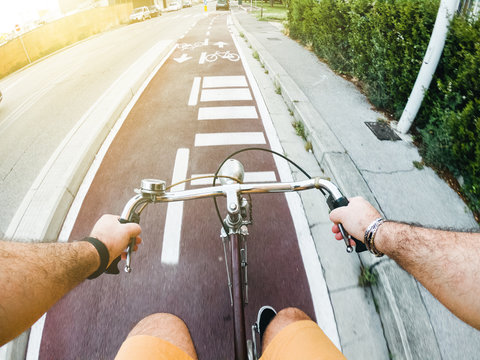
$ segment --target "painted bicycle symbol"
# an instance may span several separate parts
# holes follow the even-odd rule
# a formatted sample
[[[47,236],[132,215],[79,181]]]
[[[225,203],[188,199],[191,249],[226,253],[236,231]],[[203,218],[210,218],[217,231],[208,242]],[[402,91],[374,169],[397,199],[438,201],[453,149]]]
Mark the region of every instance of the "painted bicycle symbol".
[[[192,50],[198,47],[201,47],[206,45],[205,42],[195,42],[194,44],[184,43],[178,43],[176,47],[183,51],[188,50]]]
[[[214,62],[219,58],[226,59],[230,61],[236,62],[240,59],[239,55],[237,53],[233,53],[229,51],[223,51],[225,52],[219,51],[214,52],[216,53],[208,54],[204,59],[208,62]]]

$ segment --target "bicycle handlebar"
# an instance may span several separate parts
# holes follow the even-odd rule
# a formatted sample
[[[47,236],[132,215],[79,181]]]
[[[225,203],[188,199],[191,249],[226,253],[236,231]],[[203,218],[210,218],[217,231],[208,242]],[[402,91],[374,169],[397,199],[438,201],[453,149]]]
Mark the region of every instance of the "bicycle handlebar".
[[[137,195],[131,198],[127,203],[121,215],[120,222],[124,223],[129,222],[139,223],[141,213],[149,203],[183,201],[222,196],[229,198],[233,196],[237,197],[241,194],[268,193],[277,193],[301,191],[315,188],[321,190],[325,190],[328,194],[327,203],[331,211],[332,210],[339,207],[348,205],[348,201],[333,183],[320,177],[317,177],[307,180],[288,182],[245,184],[236,183],[179,191],[167,191],[165,182],[161,180],[151,179],[146,179],[142,180],[140,189],[136,189]],[[350,236],[345,230],[341,224],[338,224],[349,253],[353,251],[352,247],[349,240],[354,239],[356,252],[361,252],[366,250],[365,244]],[[131,272],[131,257],[133,248],[135,244],[135,239],[131,239],[127,252],[127,258],[125,268],[125,272]],[[108,273],[118,273],[110,269]],[[115,259],[115,264],[119,262]]]

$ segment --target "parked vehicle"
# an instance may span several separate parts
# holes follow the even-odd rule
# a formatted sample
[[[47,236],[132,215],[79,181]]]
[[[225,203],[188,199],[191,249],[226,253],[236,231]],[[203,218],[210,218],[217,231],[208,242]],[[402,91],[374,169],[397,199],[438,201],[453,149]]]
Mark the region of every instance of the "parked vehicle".
[[[149,9],[151,17],[156,17],[161,16],[161,10],[157,5],[153,5],[149,7]]]
[[[130,16],[130,21],[132,22],[143,21],[151,18],[151,15],[149,10],[146,6],[142,6],[144,7],[135,8]]]
[[[191,7],[192,5],[192,4],[191,0],[185,0],[183,1],[183,5],[184,9],[186,7]]]
[[[216,6],[216,10],[228,10],[230,9],[230,5],[229,0],[217,0]]]
[[[181,9],[182,8],[180,3],[176,1],[172,1],[174,2],[171,2],[168,8],[168,11],[176,11]]]

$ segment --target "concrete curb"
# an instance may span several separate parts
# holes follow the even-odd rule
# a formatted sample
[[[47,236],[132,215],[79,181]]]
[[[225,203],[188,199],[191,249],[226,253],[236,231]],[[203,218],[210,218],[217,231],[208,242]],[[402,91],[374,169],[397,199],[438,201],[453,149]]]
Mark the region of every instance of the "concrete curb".
[[[16,213],[5,234],[7,239],[19,241],[53,241],[57,238],[67,212],[90,165],[103,142],[123,110],[148,76],[160,61],[174,46],[174,41],[161,41],[127,69],[86,113],[69,133],[58,147],[33,184]]]
[[[378,278],[378,283],[372,289],[379,312],[389,350],[393,358],[412,359],[441,359],[439,347],[430,320],[415,279],[402,270],[394,261],[387,259],[381,261],[367,253],[359,254],[360,260],[365,267],[375,266],[374,271]],[[297,121],[301,121],[306,129],[313,148],[314,154],[319,164],[327,173],[331,174],[346,196],[361,195],[379,209],[381,209],[374,195],[350,156],[326,122],[314,107],[303,92],[278,62],[270,54],[257,39],[243,28],[232,11],[232,19],[239,32],[244,35],[252,47],[258,53],[260,61],[267,70],[276,87],[280,89],[281,95]],[[402,319],[417,319],[415,329]],[[402,299],[401,304],[397,299]]]

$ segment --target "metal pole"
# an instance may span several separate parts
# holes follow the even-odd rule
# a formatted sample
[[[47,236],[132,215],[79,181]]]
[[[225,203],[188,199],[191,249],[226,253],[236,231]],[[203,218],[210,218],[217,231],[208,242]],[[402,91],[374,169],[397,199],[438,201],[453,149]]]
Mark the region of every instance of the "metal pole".
[[[408,132],[415,118],[422,103],[426,90],[428,89],[434,73],[436,69],[442,53],[448,31],[449,25],[454,13],[458,8],[459,4],[459,0],[441,0],[434,27],[424,59],[413,88],[396,129],[403,134]]]
[[[31,60],[28,53],[23,41],[23,37],[24,36],[20,35],[20,40],[25,53],[30,64],[31,64]]]

